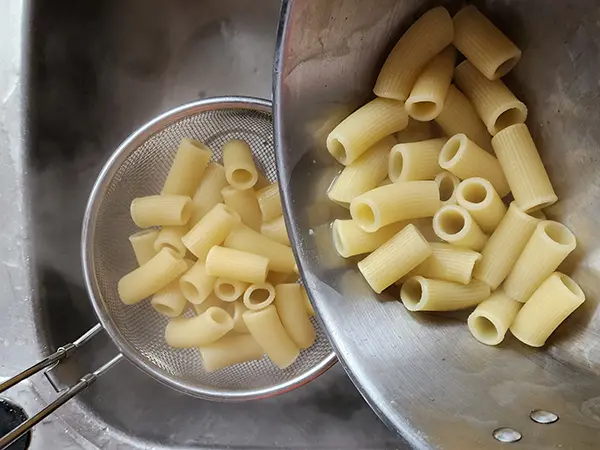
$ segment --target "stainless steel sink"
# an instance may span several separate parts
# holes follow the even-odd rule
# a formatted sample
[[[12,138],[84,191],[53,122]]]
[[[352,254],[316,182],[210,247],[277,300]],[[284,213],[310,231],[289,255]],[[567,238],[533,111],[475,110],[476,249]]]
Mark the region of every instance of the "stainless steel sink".
[[[237,94],[270,98],[272,64],[280,3],[276,0],[169,0],[39,1],[3,0],[0,11],[0,210],[3,216],[0,237],[0,378],[6,378],[63,344],[72,341],[96,322],[84,289],[79,256],[80,224],[87,196],[100,167],[111,152],[130,132],[157,114],[179,104],[207,96]],[[239,404],[210,403],[181,395],[153,381],[128,363],[123,363],[33,431],[31,449],[95,448],[402,448],[404,444],[379,422],[339,366],[303,388],[270,400]],[[117,352],[103,334],[49,375],[55,384],[61,387],[77,379]],[[39,375],[4,396],[22,406],[29,415],[56,394],[48,379]]]

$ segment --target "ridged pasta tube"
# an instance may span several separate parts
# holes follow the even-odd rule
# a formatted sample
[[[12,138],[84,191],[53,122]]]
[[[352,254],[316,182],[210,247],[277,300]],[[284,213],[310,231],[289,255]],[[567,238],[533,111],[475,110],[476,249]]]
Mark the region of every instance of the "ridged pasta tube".
[[[310,320],[302,293],[301,286],[295,283],[281,284],[275,287],[275,306],[282,323],[288,334],[300,349],[306,349],[313,345],[316,335],[315,330]]]
[[[260,228],[260,231],[262,235],[270,239],[283,245],[290,246],[289,238],[285,222],[283,215],[281,215],[276,218],[268,222],[263,223]]]
[[[466,285],[470,283],[472,278],[472,273],[476,262],[480,260],[481,256],[478,252],[465,248],[458,247],[450,244],[432,242],[430,245],[433,251],[432,255],[408,273],[405,277],[420,276],[435,279],[460,283]]]
[[[456,190],[460,182],[460,179],[451,173],[447,171],[443,171],[436,175],[434,180],[438,186],[440,195],[441,206],[449,205],[453,205],[457,204],[456,195]]]
[[[185,226],[166,226],[162,227],[154,243],[155,252],[159,251],[163,248],[169,248],[176,252],[180,258],[184,258],[187,252],[187,249],[183,243],[181,238],[188,232],[188,227],[184,225]]]
[[[493,292],[490,297],[479,304],[469,316],[467,321],[470,332],[477,340],[487,345],[497,345],[503,341],[506,333],[523,305],[513,300],[509,297],[501,289]]]
[[[241,222],[240,216],[235,211],[223,204],[219,203],[210,211],[187,233],[182,238],[183,244],[201,261],[205,260],[209,250],[214,246],[223,243],[231,230]]]
[[[415,276],[407,280],[402,286],[400,294],[400,298],[407,309],[411,311],[453,311],[468,308],[477,305],[490,296],[490,289],[486,284],[477,280],[473,280],[470,284],[466,285],[445,281],[429,279],[419,276]]]
[[[208,165],[201,179],[198,187],[192,199],[192,214],[190,220],[190,225],[193,226],[213,208],[217,204],[223,202],[222,189],[227,186],[227,182],[224,167],[220,164],[211,161]]]
[[[263,188],[256,192],[256,196],[261,214],[263,223],[269,221],[277,217],[282,214],[282,206],[281,202],[278,181]]]
[[[151,303],[152,307],[159,313],[168,317],[176,317],[181,315],[188,303],[180,288],[179,281],[175,280],[152,296]]]
[[[153,196],[139,197],[134,199],[131,204],[130,208],[130,212],[132,219],[137,226],[141,228],[148,228],[156,226],[178,226],[185,225],[190,219],[192,212],[192,203],[190,197],[179,195],[151,195]]]
[[[381,228],[374,232],[370,233],[365,231],[353,220],[345,220],[337,219],[333,222],[332,231],[334,245],[339,255],[345,258],[374,251],[402,229],[407,224],[403,222],[396,222]]]
[[[244,302],[237,301],[229,304],[228,312],[231,316],[234,322],[233,330],[238,333],[250,333],[243,319],[243,314],[249,309],[242,303]]]
[[[156,253],[154,247],[154,243],[158,237],[159,231],[158,229],[146,229],[133,234],[129,238],[130,243],[134,252],[137,261],[139,266],[150,260]]]
[[[256,310],[263,309],[271,304],[275,299],[275,288],[268,281],[263,283],[251,284],[245,291],[243,295],[243,302],[247,309],[252,310]]]
[[[240,190],[247,190],[253,188],[258,179],[258,173],[253,158],[252,152],[249,145],[244,140],[235,139],[227,142],[223,145],[222,152],[223,165],[225,169],[226,178],[229,184],[233,187]]]
[[[208,163],[213,154],[211,150],[199,141],[187,138],[183,138],[180,143],[164,184],[161,193],[163,195],[182,195],[191,197],[197,188]]]
[[[207,309],[204,313],[192,318],[180,317],[174,318],[169,321],[165,330],[165,339],[168,345],[175,348],[189,348],[202,346],[218,340],[233,328],[233,321],[231,317],[224,309],[217,307],[212,307]]]
[[[399,144],[395,145],[391,150],[389,154],[389,163],[388,174],[392,182],[426,180],[433,180],[442,170],[439,164],[439,155],[447,139],[443,138],[437,138],[418,142]]]
[[[213,292],[216,277],[208,274],[205,266],[203,262],[198,261],[185,273],[181,277],[179,281],[181,290],[190,303],[195,304],[202,304]]]
[[[255,360],[259,360],[263,358],[264,352],[261,347],[251,335],[247,334],[239,334],[237,335],[225,336],[215,342],[199,347],[203,362],[204,369],[208,372],[211,373],[229,366]]]
[[[446,205],[439,209],[433,219],[433,228],[436,235],[441,239],[454,245],[471,249],[477,251],[481,251],[485,244],[488,238],[465,209],[456,205]]]
[[[206,260],[206,271],[210,276],[231,278],[250,283],[264,283],[269,269],[269,260],[263,256],[235,249],[218,246],[214,246],[209,250]]]
[[[496,228],[503,218],[507,211],[507,208],[490,182],[484,178],[476,177],[465,179],[460,183],[456,192],[456,196],[458,204],[470,213],[485,234],[491,234]]]
[[[213,289],[214,294],[221,300],[225,302],[234,302],[240,298],[248,287],[248,283],[233,279],[229,278],[216,278]]]
[[[235,188],[231,186],[227,186],[222,189],[221,193],[225,204],[227,206],[238,214],[243,222],[251,228],[259,232],[262,222],[262,214],[255,193],[253,189],[241,190]]]

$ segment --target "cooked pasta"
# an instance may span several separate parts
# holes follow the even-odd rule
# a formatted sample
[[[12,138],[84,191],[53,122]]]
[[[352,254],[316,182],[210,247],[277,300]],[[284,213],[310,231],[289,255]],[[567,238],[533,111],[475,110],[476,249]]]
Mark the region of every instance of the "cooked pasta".
[[[235,249],[218,246],[214,246],[209,250],[206,260],[206,272],[210,275],[217,277],[231,278],[246,282],[259,284],[265,282],[269,266],[269,260],[263,256]]]
[[[316,314],[308,295],[304,287],[302,285],[301,288],[301,292],[303,297],[306,310],[309,316],[310,317],[314,317]]]
[[[422,276],[428,278],[454,282],[466,285],[471,282],[473,270],[476,262],[480,260],[481,256],[478,252],[465,248],[458,247],[450,244],[443,243],[431,242],[430,245],[433,251],[432,255],[417,266],[406,275],[407,278],[414,276]]]
[[[168,317],[176,317],[181,315],[188,303],[179,286],[179,280],[175,280],[152,296],[151,303],[152,307],[159,313]]]
[[[261,225],[260,230],[261,234],[272,240],[281,244],[289,247],[290,243],[283,214],[274,219]]]
[[[216,277],[208,274],[205,266],[203,262],[198,261],[185,273],[181,277],[179,281],[181,290],[184,295],[191,304],[201,304],[213,293]]]
[[[396,183],[374,189],[354,198],[350,206],[350,212],[353,220],[367,232],[374,232],[387,225],[396,222],[424,217],[432,217],[440,207],[439,192],[437,185],[434,181],[412,181]]]
[[[496,80],[505,75],[517,64],[521,56],[521,51],[491,22],[473,5],[469,5],[457,13],[453,18],[454,26],[454,38],[453,43],[460,52],[482,73],[490,80]]]
[[[225,168],[220,164],[211,161],[208,165],[200,181],[200,183],[192,199],[192,215],[190,219],[190,225],[194,225],[212,209],[217,204],[223,202],[222,189],[226,187],[228,183],[225,174]]]
[[[288,283],[293,282],[298,280],[298,275],[295,273],[284,273],[270,270],[267,276],[267,282],[271,283],[273,286],[284,283]]]
[[[179,226],[184,225],[189,221],[192,211],[192,203],[190,197],[179,195],[152,195],[154,196],[138,197],[133,200],[130,207],[130,212],[132,219],[137,226],[141,228],[147,228],[157,226]]]
[[[471,249],[477,251],[482,250],[488,238],[465,209],[456,205],[446,205],[439,209],[433,219],[433,228],[436,235],[441,239],[454,245]]]
[[[265,308],[260,310],[249,310],[242,315],[252,337],[256,340],[263,349],[267,355],[279,368],[284,369],[288,367],[296,360],[299,355],[299,347],[294,343],[285,330],[274,305],[270,305]]]
[[[385,137],[402,130],[408,125],[408,119],[403,102],[382,98],[376,98],[354,112],[333,129],[327,138],[327,149],[336,160],[345,166],[351,164],[370,148]]]
[[[410,224],[357,264],[363,276],[374,291],[379,293],[397,281],[433,254],[433,250],[429,244],[414,225]]]
[[[519,312],[510,328],[512,334],[518,339],[529,346],[536,347],[542,347],[548,338],[563,321],[585,301],[585,295],[576,282],[561,272],[554,272],[537,288]]]
[[[285,329],[290,337],[300,349],[307,349],[315,342],[316,334],[307,312],[301,286],[295,283],[289,284],[281,284],[275,287],[275,306],[281,321]]]
[[[503,340],[506,333],[523,305],[513,300],[509,297],[501,289],[493,292],[490,297],[479,304],[469,316],[467,321],[470,332],[477,340],[487,345],[499,345]]]
[[[255,193],[253,189],[241,190],[235,188],[231,186],[227,186],[223,188],[221,192],[225,205],[237,213],[240,217],[243,223],[244,223],[256,231],[260,231],[262,220],[262,214]]]
[[[130,243],[134,252],[137,261],[139,266],[150,260],[156,253],[154,247],[154,243],[158,237],[159,231],[158,229],[146,229],[133,234],[129,238]]]
[[[233,302],[240,298],[249,285],[249,284],[241,281],[229,278],[221,278],[216,278],[213,289],[215,295],[221,300],[225,302]]]
[[[215,342],[199,347],[199,350],[202,357],[204,369],[208,372],[211,373],[229,366],[255,360],[259,360],[263,358],[264,352],[262,348],[250,334],[238,334],[237,335],[225,336]]]
[[[397,143],[403,143],[416,142],[434,138],[440,136],[439,127],[433,122],[421,122],[411,118],[409,118],[409,123],[405,129],[394,134]]]
[[[456,198],[459,205],[468,211],[484,233],[491,234],[496,228],[503,218],[507,211],[506,207],[490,182],[484,178],[475,177],[464,180],[460,183],[456,192]]]
[[[486,284],[477,280],[473,280],[467,285],[446,281],[429,279],[419,276],[415,276],[407,280],[402,286],[400,293],[400,297],[405,307],[411,311],[451,311],[464,309],[477,305],[490,296],[490,289]]]
[[[482,74],[467,60],[457,66],[454,78],[456,84],[471,102],[492,136],[509,126],[520,123],[524,123],[527,117],[527,107],[520,101],[513,94],[500,79],[491,81]]]
[[[243,319],[243,315],[248,309],[243,302],[237,301],[229,304],[228,311],[232,318],[234,323],[233,330],[237,333],[249,333],[248,329]]]
[[[440,114],[452,79],[456,56],[456,49],[451,45],[449,45],[429,62],[418,77],[405,104],[408,115],[416,120],[423,121],[428,121],[432,120]]]
[[[243,302],[247,309],[252,310],[257,310],[262,309],[270,305],[275,299],[275,288],[270,283],[266,282],[265,283],[251,284],[245,291],[243,295]]]
[[[203,313],[211,307],[215,307],[226,308],[235,303],[226,303],[222,301],[218,298],[211,292],[210,294],[202,303],[198,304],[190,303],[197,316]]]
[[[543,281],[555,271],[563,260],[576,248],[576,238],[567,227],[557,222],[546,220],[539,223],[503,284],[506,294],[516,301],[526,302]]]
[[[253,188],[258,179],[258,173],[254,161],[250,147],[245,141],[237,139],[228,141],[223,145],[222,152],[223,165],[225,169],[226,181],[233,187],[240,190],[247,190]]]
[[[533,140],[525,123],[508,127],[495,135],[492,141],[493,146],[516,202],[523,211],[528,212],[544,208],[553,204],[558,200]]]
[[[182,195],[191,197],[197,188],[208,163],[213,154],[211,150],[199,141],[187,138],[183,138],[180,142],[178,149],[171,166],[161,192],[162,195]]]
[[[260,209],[263,222],[267,222],[281,215],[282,215],[282,206],[281,202],[278,182],[275,182],[256,192],[256,196]]]
[[[473,177],[479,177],[487,179],[494,187],[498,194],[502,197],[506,196],[511,190],[499,161],[493,156],[479,147],[464,134],[457,134],[448,139],[441,151],[439,159],[439,163],[442,168],[448,170],[462,180]]]
[[[460,182],[460,179],[451,173],[447,171],[442,171],[436,175],[434,180],[438,186],[441,204],[441,206],[449,205],[453,205],[457,204],[456,195],[456,190]]]
[[[210,211],[186,234],[182,238],[183,244],[201,261],[205,260],[209,250],[214,246],[222,243],[234,227],[240,223],[240,217],[235,211],[223,204],[219,203]]]
[[[423,14],[404,34],[397,43],[387,58],[379,74],[373,91],[377,96],[402,100],[407,99],[419,75],[430,60],[450,44],[454,36],[452,19],[444,7],[436,7]]]
[[[374,232],[370,233],[365,231],[353,220],[343,220],[337,219],[333,221],[332,229],[333,241],[335,248],[339,255],[345,258],[374,251],[402,229],[407,224],[404,222],[398,222],[387,225]]]
[[[167,325],[165,331],[165,340],[169,346],[177,348],[186,348],[199,347],[216,341],[222,337],[233,328],[233,320],[229,314],[223,309],[218,307],[211,307],[201,314],[192,318],[182,317],[172,318]]]
[[[425,180],[433,180],[442,170],[439,164],[439,155],[447,139],[443,138],[437,138],[418,142],[398,144],[393,147],[389,153],[389,165],[388,172],[391,182]]]
[[[163,248],[169,248],[176,252],[180,258],[184,258],[187,252],[187,249],[183,243],[181,238],[188,232],[188,227],[184,225],[185,226],[163,226],[160,231],[154,243],[155,252],[159,251]]]

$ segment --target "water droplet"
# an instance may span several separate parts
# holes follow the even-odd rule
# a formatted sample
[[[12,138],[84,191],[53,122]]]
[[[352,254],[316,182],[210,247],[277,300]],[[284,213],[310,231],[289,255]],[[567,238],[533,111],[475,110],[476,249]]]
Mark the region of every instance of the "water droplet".
[[[531,411],[529,417],[535,422],[541,424],[550,424],[559,421],[559,416],[552,412],[544,410],[536,410]]]
[[[518,431],[511,428],[506,427],[502,427],[493,431],[493,437],[497,440],[501,442],[508,443],[513,443],[518,441],[522,438],[522,434]]]

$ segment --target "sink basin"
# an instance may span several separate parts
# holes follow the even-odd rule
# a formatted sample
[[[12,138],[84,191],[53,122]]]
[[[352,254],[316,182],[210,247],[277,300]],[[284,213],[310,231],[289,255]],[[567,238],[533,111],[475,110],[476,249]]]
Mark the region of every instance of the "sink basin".
[[[100,167],[119,143],[133,130],[161,112],[198,98],[228,94],[270,97],[272,65],[280,5],[279,1],[225,0],[210,1],[106,0],[101,2],[8,0],[0,17],[0,138],[0,204],[4,217],[0,243],[0,306],[0,379],[4,379],[77,337],[97,323],[85,292],[80,261],[80,226],[87,196]],[[154,381],[125,361],[35,429],[30,448],[276,448],[401,448],[405,445],[378,420],[338,365],[305,387],[269,400],[238,404],[211,403],[179,394]],[[65,387],[116,354],[116,349],[103,333],[48,375],[55,385]],[[29,415],[56,395],[48,379],[40,375],[6,393],[7,398],[22,406]]]

